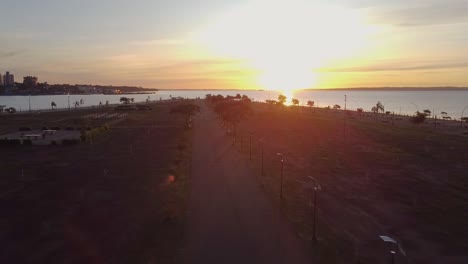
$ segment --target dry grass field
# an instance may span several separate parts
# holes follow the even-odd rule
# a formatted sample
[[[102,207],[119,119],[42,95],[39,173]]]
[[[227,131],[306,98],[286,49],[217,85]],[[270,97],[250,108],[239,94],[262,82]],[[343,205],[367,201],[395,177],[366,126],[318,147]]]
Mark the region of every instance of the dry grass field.
[[[308,176],[314,176],[323,188],[318,194],[317,244],[310,244],[324,263],[388,263],[388,250],[377,236],[386,234],[399,240],[407,254],[405,259],[400,253],[396,259],[398,263],[466,263],[468,257],[466,253],[468,232],[466,228],[467,210],[468,138],[460,131],[456,133],[446,133],[442,129],[435,130],[429,125],[418,126],[410,124],[408,120],[401,120],[393,126],[391,122],[381,122],[382,118],[359,118],[356,112],[348,116],[344,125],[343,111],[297,108],[291,107],[280,109],[264,104],[253,104],[253,114],[239,124],[236,146],[249,159],[250,152],[249,143],[252,135],[252,168],[258,171],[258,181],[279,206],[280,173],[281,163],[276,153],[282,153],[285,159],[284,168],[284,200],[282,204],[283,211],[295,225],[300,236],[310,241],[312,237],[312,182]],[[264,159],[264,176],[261,176],[261,151],[262,147]]]
[[[178,259],[184,224],[185,201],[190,158],[191,132],[183,128],[184,118],[168,114],[172,104],[152,104],[152,111],[132,111],[126,118],[116,122],[82,117],[96,112],[89,111],[64,112],[9,116],[0,120],[0,130],[7,133],[24,126],[39,128],[43,126],[86,126],[95,127],[105,124],[110,125],[110,130],[98,136],[92,141],[73,146],[25,146],[3,147],[0,151],[0,207],[2,211],[0,222],[0,262],[5,263],[172,263]]]

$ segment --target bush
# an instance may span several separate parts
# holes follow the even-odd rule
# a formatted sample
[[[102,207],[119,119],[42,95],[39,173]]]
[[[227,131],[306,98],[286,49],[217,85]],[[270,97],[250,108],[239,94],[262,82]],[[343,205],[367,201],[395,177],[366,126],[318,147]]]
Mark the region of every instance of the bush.
[[[19,130],[20,132],[25,131],[32,131],[32,128],[28,127],[20,127]]]
[[[79,142],[79,140],[75,139],[63,139],[62,141],[62,145],[77,145]]]
[[[23,145],[30,146],[32,146],[32,140],[30,139],[26,139],[24,140],[23,141]]]
[[[0,146],[17,146],[21,145],[21,140],[17,139],[10,139],[4,138],[6,139],[0,139]]]
[[[57,143],[54,139],[52,142],[51,140],[51,145],[57,145]]]
[[[411,117],[410,121],[415,124],[419,124],[424,122],[426,118],[426,114],[425,113],[417,112],[415,116]]]
[[[85,131],[82,130],[81,133],[80,137],[82,141],[86,141],[89,139],[95,138],[95,137],[108,131],[111,128],[107,125],[103,125],[103,126],[96,128],[93,129],[89,128]]]

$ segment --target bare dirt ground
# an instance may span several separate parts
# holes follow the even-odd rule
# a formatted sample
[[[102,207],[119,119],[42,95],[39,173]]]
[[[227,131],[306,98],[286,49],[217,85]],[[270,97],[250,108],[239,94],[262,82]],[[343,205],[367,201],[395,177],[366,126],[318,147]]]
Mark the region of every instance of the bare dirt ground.
[[[468,259],[467,249],[468,245],[466,224],[468,203],[468,139],[461,130],[445,132],[428,125],[419,126],[403,123],[394,125],[390,122],[382,122],[381,118],[359,118],[355,113],[348,117],[344,127],[343,111],[322,111],[292,107],[280,109],[263,104],[254,104],[254,111],[247,120],[240,123],[236,147],[244,154],[244,159],[248,160],[250,154],[249,139],[252,135],[252,168],[260,175],[262,146],[264,151],[264,176],[258,179],[273,199],[278,200],[280,163],[276,153],[281,152],[286,158],[284,175],[285,213],[294,224],[299,235],[310,241],[312,228],[311,205],[311,181],[307,176],[313,176],[320,182],[322,189],[318,195],[318,242],[314,250],[321,263],[389,263],[388,250],[377,236],[386,234],[399,240],[408,255],[404,257],[399,253],[395,263],[466,263]]]
[[[230,138],[225,134],[213,112],[202,105],[202,113],[195,119],[192,171],[190,182],[191,189],[188,203],[187,242],[185,254],[185,263],[209,263],[312,263],[309,250],[300,239],[296,236],[287,220],[282,216],[258,185],[255,179],[255,175],[247,163],[235,149]]]
[[[0,263],[175,263],[180,256],[180,246],[183,235],[188,164],[190,148],[190,133],[183,128],[184,119],[169,114],[170,105],[155,104],[152,111],[142,111],[132,112],[114,128],[111,122],[111,130],[95,139],[92,144],[86,143],[74,146],[18,146],[0,149],[0,206],[1,210],[0,227]],[[0,130],[6,132],[17,130],[21,126],[39,127],[44,126],[62,126],[77,125],[77,119],[94,112],[86,110],[73,112],[45,113],[38,115],[28,115],[8,116],[0,121]],[[109,120],[87,119],[85,125],[96,126],[109,122]],[[180,143],[186,147],[180,148]]]

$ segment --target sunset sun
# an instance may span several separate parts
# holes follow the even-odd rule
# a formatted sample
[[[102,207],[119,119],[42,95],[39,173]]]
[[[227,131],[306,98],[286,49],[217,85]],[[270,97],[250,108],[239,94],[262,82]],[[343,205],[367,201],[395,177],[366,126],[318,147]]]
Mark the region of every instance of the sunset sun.
[[[194,39],[205,46],[208,51],[219,57],[241,59],[258,72],[257,84],[264,89],[287,91],[296,89],[313,88],[317,83],[317,74],[315,70],[337,60],[352,56],[360,49],[365,48],[367,38],[375,29],[365,22],[365,18],[361,13],[341,8],[333,5],[315,4],[304,1],[293,1],[289,3],[274,3],[268,2],[268,9],[265,1],[257,1],[246,6],[233,10],[219,18],[194,35]],[[262,13],[262,20],[257,16]]]

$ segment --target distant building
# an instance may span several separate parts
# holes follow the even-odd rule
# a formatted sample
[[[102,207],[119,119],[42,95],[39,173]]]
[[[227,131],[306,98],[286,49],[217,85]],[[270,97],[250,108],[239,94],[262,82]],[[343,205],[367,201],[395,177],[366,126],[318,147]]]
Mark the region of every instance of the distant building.
[[[0,86],[3,86],[3,79],[1,73],[0,76]]]
[[[33,88],[37,86],[38,78],[34,76],[27,76],[23,78],[23,83],[25,87],[29,88]]]
[[[91,86],[77,86],[78,90],[86,94],[100,94],[102,93],[102,89]]]
[[[14,75],[9,73],[10,72],[6,72],[6,73],[3,77],[3,85],[7,87],[8,86],[14,86]]]

